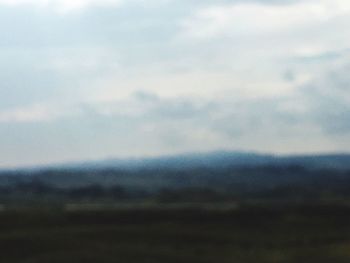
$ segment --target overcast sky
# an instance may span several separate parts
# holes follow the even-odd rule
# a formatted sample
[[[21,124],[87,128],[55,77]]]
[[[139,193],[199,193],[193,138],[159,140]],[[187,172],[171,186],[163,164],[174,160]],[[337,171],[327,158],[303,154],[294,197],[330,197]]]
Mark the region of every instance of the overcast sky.
[[[350,0],[136,0],[0,0],[0,166],[15,166],[114,157],[145,156],[224,149],[280,153],[348,152],[350,148]]]

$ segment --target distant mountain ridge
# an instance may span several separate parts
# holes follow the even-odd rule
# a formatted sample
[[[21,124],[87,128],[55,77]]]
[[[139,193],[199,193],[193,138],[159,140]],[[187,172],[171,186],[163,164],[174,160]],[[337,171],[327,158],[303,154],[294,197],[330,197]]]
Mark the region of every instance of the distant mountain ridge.
[[[335,154],[305,155],[284,155],[262,154],[251,152],[239,152],[218,151],[207,153],[192,153],[160,157],[146,158],[113,159],[109,159],[98,161],[91,161],[48,166],[38,167],[38,169],[76,169],[80,170],[93,169],[114,169],[131,170],[154,169],[180,169],[203,168],[224,168],[247,167],[272,166],[302,166],[311,169],[334,169],[345,170],[350,169],[350,154],[343,153]]]
[[[80,200],[84,201],[125,198],[134,199],[145,198],[179,200],[190,198],[204,200],[232,198],[246,199],[262,198],[276,200],[285,199],[296,200],[334,198],[350,199],[350,154],[299,155],[287,156],[241,152],[220,152],[175,155],[155,158],[125,159],[111,159],[99,161],[46,166],[29,169],[21,169],[0,172],[0,202],[16,202],[20,200],[64,200],[69,201]]]

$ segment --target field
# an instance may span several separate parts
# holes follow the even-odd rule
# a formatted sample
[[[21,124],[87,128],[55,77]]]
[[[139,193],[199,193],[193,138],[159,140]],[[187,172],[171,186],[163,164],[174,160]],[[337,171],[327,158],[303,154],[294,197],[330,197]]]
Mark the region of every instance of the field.
[[[129,208],[113,210],[83,211],[85,210],[69,211],[54,209],[44,209],[32,210],[14,209],[0,213],[0,262],[9,263],[107,263],[111,262],[130,263],[140,262],[145,263],[177,263],[181,262],[196,263],[262,263],[266,262],[331,263],[350,263],[350,209],[344,205],[288,205],[270,206],[254,205],[229,210],[189,208],[161,208],[136,209]]]

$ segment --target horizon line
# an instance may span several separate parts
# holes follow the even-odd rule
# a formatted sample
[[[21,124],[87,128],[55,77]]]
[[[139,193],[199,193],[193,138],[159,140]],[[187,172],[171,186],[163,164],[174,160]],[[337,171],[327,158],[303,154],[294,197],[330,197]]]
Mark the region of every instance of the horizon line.
[[[308,152],[275,153],[250,150],[233,150],[217,149],[219,150],[205,151],[192,151],[175,153],[171,153],[148,155],[118,157],[108,156],[100,158],[91,158],[71,160],[63,160],[54,162],[31,164],[0,166],[0,172],[11,171],[27,170],[48,169],[56,169],[64,166],[85,165],[107,161],[140,161],[170,158],[196,156],[194,155],[203,156],[213,154],[221,154],[219,153],[234,154],[268,156],[279,158],[298,157],[307,157],[338,156],[343,156],[350,155],[350,150],[349,152],[341,151],[330,151]]]

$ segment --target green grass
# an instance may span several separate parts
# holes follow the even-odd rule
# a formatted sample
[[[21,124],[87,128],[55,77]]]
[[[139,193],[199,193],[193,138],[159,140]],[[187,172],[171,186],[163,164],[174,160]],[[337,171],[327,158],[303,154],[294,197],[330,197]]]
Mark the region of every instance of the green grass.
[[[252,207],[229,211],[189,209],[164,209],[105,211],[92,212],[84,211],[71,212],[55,211],[16,211],[0,213],[0,262],[9,263],[106,263],[110,262],[131,263],[137,262],[148,263],[186,262],[197,263],[215,262],[226,263],[294,262],[303,263],[346,263],[350,262],[350,210],[345,207],[288,207],[270,208]]]

